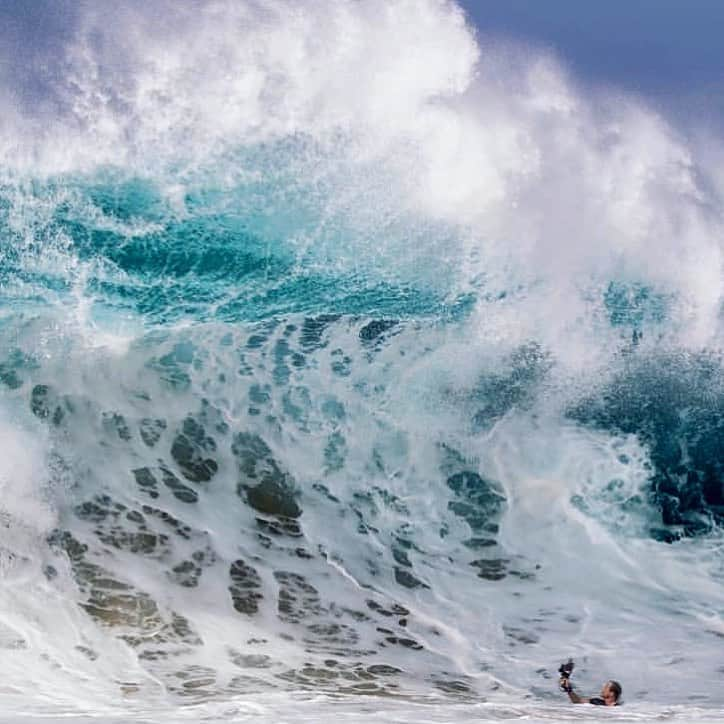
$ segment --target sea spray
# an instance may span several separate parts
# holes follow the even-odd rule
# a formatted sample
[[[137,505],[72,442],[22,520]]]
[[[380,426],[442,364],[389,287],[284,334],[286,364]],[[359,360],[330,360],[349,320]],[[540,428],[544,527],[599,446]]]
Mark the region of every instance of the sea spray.
[[[4,681],[19,712],[180,712],[183,705],[221,706],[280,696],[384,695],[516,707],[532,697],[554,702],[557,660],[574,654],[581,679],[616,675],[632,698],[719,705],[717,644],[722,632],[720,526],[722,513],[721,202],[706,163],[661,118],[632,99],[582,91],[552,57],[533,57],[474,34],[457,5],[430,3],[232,3],[80,6],[59,42],[58,65],[9,63],[3,98],[31,75],[44,90],[43,104],[16,103],[5,121],[0,188],[0,374],[3,589],[1,641],[9,661]]]

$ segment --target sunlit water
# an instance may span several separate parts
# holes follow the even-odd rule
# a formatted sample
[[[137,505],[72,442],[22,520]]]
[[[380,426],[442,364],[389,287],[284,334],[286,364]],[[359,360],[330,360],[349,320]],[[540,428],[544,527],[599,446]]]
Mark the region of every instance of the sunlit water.
[[[724,436],[722,355],[722,203],[716,169],[636,101],[583,92],[554,61],[476,38],[457,6],[430,2],[156,5],[169,21],[155,24],[142,4],[86,6],[38,107],[7,102],[0,183],[0,576],[3,717],[71,721],[370,721],[415,722],[607,719],[613,712],[569,705],[557,687],[557,665],[573,655],[578,690],[594,695],[608,677],[622,681],[625,702],[617,721],[717,719],[722,711]]]

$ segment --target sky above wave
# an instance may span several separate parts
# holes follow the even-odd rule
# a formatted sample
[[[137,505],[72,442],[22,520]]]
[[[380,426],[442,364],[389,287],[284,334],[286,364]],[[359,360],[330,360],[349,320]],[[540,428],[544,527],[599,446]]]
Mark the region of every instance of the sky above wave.
[[[612,85],[641,95],[668,115],[672,114],[685,123],[714,122],[720,127],[724,121],[724,97],[721,92],[724,75],[724,45],[720,42],[724,29],[724,4],[718,0],[615,0],[611,2],[582,2],[578,0],[504,0],[462,0],[461,4],[482,33],[504,37],[554,52],[580,80],[598,85]]]

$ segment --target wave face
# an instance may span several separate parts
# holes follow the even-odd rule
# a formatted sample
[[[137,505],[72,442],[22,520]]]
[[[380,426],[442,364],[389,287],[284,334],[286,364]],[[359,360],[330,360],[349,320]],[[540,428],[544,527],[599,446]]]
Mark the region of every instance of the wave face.
[[[525,700],[554,704],[557,659],[577,656],[583,683],[616,676],[630,700],[721,706],[719,643],[724,633],[722,526],[724,519],[724,382],[722,352],[722,199],[716,170],[661,119],[636,101],[580,88],[553,59],[477,37],[457,5],[441,1],[269,3],[78,5],[44,50],[8,57],[0,90],[5,116],[0,152],[0,482],[2,489],[0,632],[7,698],[20,712],[133,712],[291,692],[400,696],[516,706]],[[57,63],[43,60],[55,41]]]

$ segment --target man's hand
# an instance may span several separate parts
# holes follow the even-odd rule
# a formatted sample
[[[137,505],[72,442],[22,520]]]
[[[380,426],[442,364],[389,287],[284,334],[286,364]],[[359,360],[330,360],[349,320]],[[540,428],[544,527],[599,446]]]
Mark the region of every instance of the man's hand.
[[[560,677],[559,684],[562,690],[566,692],[569,698],[572,703],[577,704],[590,703],[590,699],[579,696],[573,689],[572,685],[568,678],[564,677]]]

